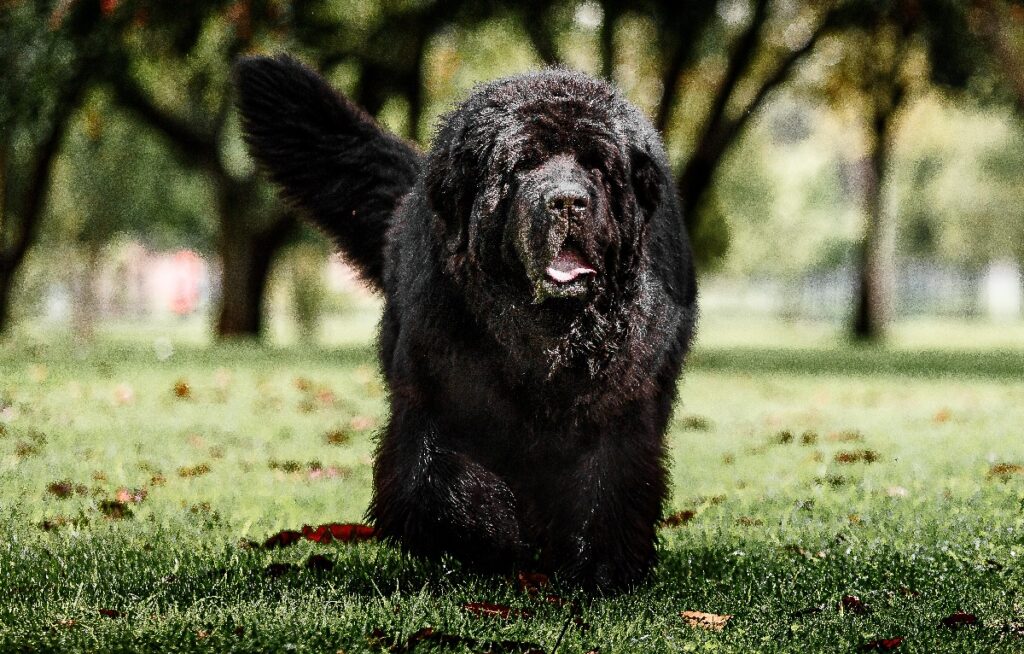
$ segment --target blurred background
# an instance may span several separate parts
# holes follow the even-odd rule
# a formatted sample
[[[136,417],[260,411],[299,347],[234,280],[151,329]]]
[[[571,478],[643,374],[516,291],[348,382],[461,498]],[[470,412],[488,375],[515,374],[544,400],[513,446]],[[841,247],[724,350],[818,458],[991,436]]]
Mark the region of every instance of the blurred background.
[[[0,0],[0,334],[48,338],[142,337],[203,344],[244,337],[280,345],[308,342],[327,346],[370,335],[380,302],[365,290],[324,239],[278,199],[245,153],[233,104],[231,62],[243,54],[289,52],[316,68],[392,131],[427,148],[437,118],[479,82],[552,64],[577,68],[613,80],[664,134],[700,263],[703,299],[702,338],[755,345],[853,340],[869,343],[1010,347],[1024,345],[1024,2],[1017,0],[734,0],[678,2],[598,0],[549,2],[302,0],[242,0],[169,3],[128,0]]]

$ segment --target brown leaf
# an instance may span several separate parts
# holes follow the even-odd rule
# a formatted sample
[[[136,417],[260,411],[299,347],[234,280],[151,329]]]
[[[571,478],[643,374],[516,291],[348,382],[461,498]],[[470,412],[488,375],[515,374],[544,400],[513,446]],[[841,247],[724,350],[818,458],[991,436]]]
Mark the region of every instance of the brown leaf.
[[[944,423],[949,421],[951,417],[951,411],[947,408],[942,408],[934,414],[933,419],[934,423]]]
[[[864,437],[860,432],[852,430],[847,430],[845,431],[833,432],[828,435],[828,440],[834,442],[864,442]]]
[[[901,637],[893,637],[895,638],[879,639],[865,643],[862,647],[862,651],[893,651],[900,647],[904,639]]]
[[[466,611],[476,616],[499,617],[504,619],[511,618],[528,618],[533,616],[531,611],[524,609],[517,609],[512,607],[486,602],[470,602],[462,604],[462,608]]]
[[[689,626],[714,631],[722,631],[727,623],[733,616],[716,614],[697,611],[681,611],[680,615]]]
[[[58,498],[63,499],[71,496],[75,491],[73,484],[69,481],[63,480],[65,481],[58,481],[50,483],[47,487],[47,491]]]
[[[211,470],[210,466],[205,463],[201,463],[191,467],[185,466],[178,468],[177,473],[181,478],[190,478],[204,475],[210,472]]]
[[[1024,466],[1019,464],[1007,463],[998,463],[992,465],[988,473],[988,478],[997,478],[1001,481],[1007,481],[1012,477],[1024,474]]]
[[[190,386],[186,380],[178,380],[174,385],[173,392],[176,397],[180,399],[191,399],[192,393]]]
[[[113,609],[101,608],[98,611],[101,616],[113,619],[116,619],[122,617],[122,612]]]
[[[548,576],[542,573],[520,571],[517,575],[517,581],[521,590],[532,595],[537,594],[541,588],[546,586],[550,583]]]
[[[862,450],[848,450],[837,452],[834,456],[834,461],[839,464],[852,464],[860,462],[869,464],[877,462],[881,456],[872,449],[864,449]]]
[[[849,613],[855,615],[865,615],[871,611],[870,607],[861,600],[858,596],[852,595],[845,595],[840,599],[839,606],[840,612]]]
[[[116,520],[128,518],[132,516],[132,512],[128,507],[126,503],[115,500],[105,500],[100,502],[98,509],[108,518]]]
[[[759,526],[763,525],[763,521],[761,519],[748,516],[742,516],[736,519],[736,524],[742,526]]]
[[[958,629],[962,627],[977,625],[978,619],[975,615],[965,612],[957,611],[946,617],[941,620],[940,624],[945,627],[952,629]]]
[[[697,513],[695,510],[689,509],[684,509],[675,512],[665,517],[660,524],[665,527],[676,527],[684,525],[692,520],[696,517]]]
[[[326,442],[331,445],[346,445],[351,439],[349,432],[343,429],[336,429],[329,432],[325,435]]]

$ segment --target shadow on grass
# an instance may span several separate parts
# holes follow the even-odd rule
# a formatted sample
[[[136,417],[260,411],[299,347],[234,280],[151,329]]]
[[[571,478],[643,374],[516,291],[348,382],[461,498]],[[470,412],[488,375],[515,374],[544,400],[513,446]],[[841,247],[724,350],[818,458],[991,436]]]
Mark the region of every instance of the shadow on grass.
[[[700,349],[694,352],[689,365],[691,369],[721,372],[739,372],[769,374],[812,375],[873,375],[935,378],[952,377],[999,379],[1020,379],[1024,368],[1024,351],[1011,350],[993,351],[933,350],[909,351],[844,346],[830,349],[751,348],[747,347]]]

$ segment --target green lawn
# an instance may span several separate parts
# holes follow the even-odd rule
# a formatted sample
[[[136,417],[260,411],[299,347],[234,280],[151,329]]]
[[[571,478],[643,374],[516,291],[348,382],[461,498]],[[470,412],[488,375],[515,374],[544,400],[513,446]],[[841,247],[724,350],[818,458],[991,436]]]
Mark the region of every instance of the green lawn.
[[[0,650],[154,650],[369,652],[502,652],[551,651],[564,629],[558,652],[852,652],[877,639],[903,637],[899,652],[1024,651],[1024,519],[1024,345],[1024,328],[911,323],[901,327],[891,350],[866,350],[832,343],[830,331],[814,326],[707,319],[687,375],[670,435],[675,486],[669,512],[686,511],[682,525],[662,528],[661,562],[651,580],[629,595],[591,599],[552,584],[533,597],[509,579],[472,576],[454,562],[420,563],[376,543],[324,545],[306,541],[278,550],[253,546],[281,529],[360,520],[368,500],[373,431],[384,419],[384,396],[368,337],[374,319],[371,306],[330,324],[331,347],[207,347],[192,326],[181,339],[163,340],[160,330],[113,329],[87,350],[54,338],[19,336],[0,351]],[[689,626],[679,614],[686,609],[733,616],[719,632]],[[474,614],[464,603],[488,602],[525,610],[506,617]],[[977,623],[954,630],[939,623],[958,610],[977,616]]]

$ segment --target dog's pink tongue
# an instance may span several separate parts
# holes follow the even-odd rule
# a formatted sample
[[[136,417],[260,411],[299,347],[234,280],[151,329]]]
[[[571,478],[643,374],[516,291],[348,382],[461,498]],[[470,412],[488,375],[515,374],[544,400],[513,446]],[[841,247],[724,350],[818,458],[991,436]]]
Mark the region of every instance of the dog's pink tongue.
[[[585,259],[578,253],[573,250],[561,250],[546,269],[546,274],[554,281],[558,283],[564,283],[572,281],[583,275],[592,274],[596,274],[596,271],[588,265]]]

